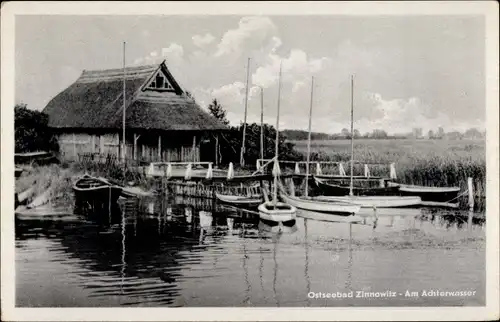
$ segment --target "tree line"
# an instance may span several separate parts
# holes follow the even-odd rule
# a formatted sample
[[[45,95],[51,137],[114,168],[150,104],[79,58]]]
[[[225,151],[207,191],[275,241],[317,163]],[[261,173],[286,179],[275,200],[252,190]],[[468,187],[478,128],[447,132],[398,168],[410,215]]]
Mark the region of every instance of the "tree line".
[[[475,128],[471,128],[463,132],[455,131],[445,132],[443,128],[439,128],[435,131],[429,130],[425,136],[421,128],[412,129],[413,132],[397,134],[388,134],[385,130],[379,129],[375,129],[371,132],[367,132],[362,135],[359,130],[355,129],[354,132],[354,138],[375,139],[431,139],[435,140],[444,139],[454,140],[465,139],[484,139],[486,134],[485,131],[482,132]],[[319,132],[311,132],[311,140],[336,140],[351,139],[351,132],[347,129],[344,128],[338,133],[331,134]],[[290,141],[308,140],[308,132],[304,130],[293,130],[287,129],[280,132]]]

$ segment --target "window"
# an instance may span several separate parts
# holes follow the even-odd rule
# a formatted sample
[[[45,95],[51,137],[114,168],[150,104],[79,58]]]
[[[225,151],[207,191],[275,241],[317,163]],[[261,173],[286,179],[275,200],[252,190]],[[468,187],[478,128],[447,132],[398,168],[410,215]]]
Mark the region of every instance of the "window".
[[[169,82],[167,78],[163,73],[162,71],[159,71],[148,86],[148,89],[163,90],[175,90]]]
[[[163,79],[162,75],[158,74],[156,77],[156,88],[164,88],[164,77]]]

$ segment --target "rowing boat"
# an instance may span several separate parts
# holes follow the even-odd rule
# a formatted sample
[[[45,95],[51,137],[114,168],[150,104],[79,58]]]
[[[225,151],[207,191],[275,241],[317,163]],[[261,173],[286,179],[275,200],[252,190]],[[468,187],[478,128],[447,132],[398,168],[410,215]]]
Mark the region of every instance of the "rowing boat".
[[[85,174],[77,180],[73,186],[74,193],[77,200],[85,201],[100,202],[114,204],[120,196],[123,189],[122,187],[111,183],[106,179],[101,177],[93,177],[87,174]]]
[[[284,191],[284,187],[280,183],[280,196],[282,200],[286,203],[291,205],[299,209],[317,212],[346,216],[352,215],[356,213],[360,210],[360,206],[358,205],[342,201],[330,200],[319,200],[312,197],[301,196],[303,197],[292,196],[288,194]]]
[[[399,184],[394,182],[388,182],[389,187],[394,186],[399,187],[399,192],[401,196],[417,196],[421,198],[423,205],[430,206],[437,206],[458,207],[458,196],[460,191],[460,187],[437,187],[414,185]]]
[[[397,196],[399,193],[399,187],[398,185],[383,187],[352,187],[334,184],[314,176],[314,181],[317,187],[321,190],[323,194],[330,196],[345,196],[350,195],[352,189],[352,195],[359,196]]]
[[[427,201],[448,201],[457,197],[460,190],[460,187],[434,187],[413,185],[409,185],[399,184],[391,182],[390,185],[395,185],[399,186],[399,190],[402,194],[407,195],[416,195],[421,196],[422,200]]]
[[[268,201],[270,202],[265,202],[258,206],[259,213],[260,219],[277,222],[284,222],[296,219],[296,207],[293,206],[286,203],[280,202],[276,202]]]
[[[255,207],[262,203],[262,198],[257,196],[249,196],[229,195],[220,193],[216,193],[216,198],[221,202],[237,206],[240,206]]]
[[[353,204],[358,205],[362,208],[394,208],[417,207],[423,203],[420,197],[409,196],[405,197],[401,196],[318,196],[313,199],[320,201],[326,201],[345,202]]]

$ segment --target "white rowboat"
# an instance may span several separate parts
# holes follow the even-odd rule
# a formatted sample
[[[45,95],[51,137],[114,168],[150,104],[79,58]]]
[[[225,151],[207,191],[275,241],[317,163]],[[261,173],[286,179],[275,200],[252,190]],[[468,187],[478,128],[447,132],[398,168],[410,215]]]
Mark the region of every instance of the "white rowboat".
[[[279,202],[275,203],[271,202],[265,202],[258,206],[259,214],[260,218],[266,220],[277,222],[281,222],[293,220],[296,218],[296,207],[285,203]]]
[[[313,199],[320,201],[326,201],[347,202],[353,204],[358,205],[362,208],[391,208],[414,207],[419,206],[423,203],[420,197],[416,197],[390,196],[318,196]]]
[[[346,202],[340,201],[330,200],[324,201],[320,200],[316,200],[310,197],[301,197],[291,196],[284,192],[283,187],[280,187],[280,196],[283,201],[288,204],[300,209],[317,212],[333,214],[347,216],[357,213],[362,208],[358,205]]]
[[[216,198],[222,202],[235,205],[255,206],[259,205],[262,201],[262,198],[255,196],[248,196],[250,197],[235,195],[226,195],[224,194],[216,193]]]

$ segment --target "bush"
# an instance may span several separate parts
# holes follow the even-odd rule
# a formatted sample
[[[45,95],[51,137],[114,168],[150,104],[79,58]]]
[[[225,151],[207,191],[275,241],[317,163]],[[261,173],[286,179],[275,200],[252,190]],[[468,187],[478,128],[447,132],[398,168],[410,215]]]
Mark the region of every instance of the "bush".
[[[226,164],[230,162],[239,163],[242,142],[243,128],[243,124],[238,127],[231,127],[229,131],[222,133],[222,140],[219,140],[221,156],[221,162]],[[250,167],[255,167],[257,159],[260,159],[260,134],[261,128],[260,124],[252,123],[254,124],[247,124],[246,130],[245,157],[245,163]],[[265,159],[270,159],[275,157],[275,145],[276,131],[274,127],[264,123],[264,142],[263,155]],[[278,143],[279,159],[286,160],[301,160],[302,155],[294,150],[294,143],[286,142],[286,138],[280,132]]]
[[[30,110],[23,104],[15,105],[15,152],[18,153],[40,151],[57,152],[59,148],[56,138],[48,126],[48,115],[42,112]]]

